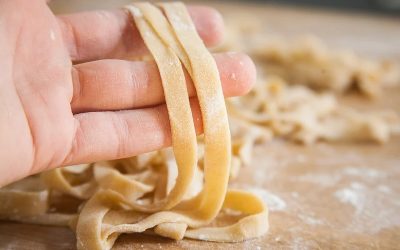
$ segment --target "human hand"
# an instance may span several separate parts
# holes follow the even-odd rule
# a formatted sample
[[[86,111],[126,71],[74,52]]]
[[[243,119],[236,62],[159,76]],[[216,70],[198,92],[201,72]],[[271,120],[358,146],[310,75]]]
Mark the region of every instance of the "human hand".
[[[159,149],[171,145],[170,127],[160,77],[155,62],[148,62],[123,60],[135,56],[143,56],[148,52],[130,16],[124,10],[106,11],[94,11],[61,16],[55,16],[47,6],[45,0],[0,0],[0,187],[23,177],[56,167],[75,164],[127,157]],[[218,66],[225,97],[247,94],[255,80],[255,67],[250,58],[245,55],[236,53],[214,55]],[[214,46],[221,41],[223,34],[223,22],[219,14],[211,8],[192,6],[189,10],[198,31],[207,46]],[[187,75],[187,83],[196,129],[199,134],[202,130],[201,116],[192,82]]]

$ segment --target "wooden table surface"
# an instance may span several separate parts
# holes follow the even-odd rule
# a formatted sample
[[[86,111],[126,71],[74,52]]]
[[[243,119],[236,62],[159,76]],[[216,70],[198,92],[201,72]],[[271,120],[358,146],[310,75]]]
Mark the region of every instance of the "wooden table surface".
[[[400,137],[395,137],[386,145],[346,143],[337,144],[319,143],[309,146],[297,145],[289,142],[278,140],[257,146],[254,151],[254,160],[252,165],[241,170],[240,178],[231,185],[252,190],[262,196],[270,206],[270,231],[266,236],[242,243],[226,244],[184,240],[177,242],[159,237],[134,234],[124,235],[118,239],[115,249],[307,249],[400,249]],[[322,37],[329,45],[353,49],[366,55],[400,59],[400,19],[360,14],[329,12],[319,10],[295,9],[266,5],[243,5],[227,3],[223,4],[213,4],[222,12],[229,22],[237,17],[256,20],[261,23],[266,32],[282,33],[288,36],[307,33],[312,33]],[[4,222],[0,222],[0,249],[75,249],[75,236],[69,229]],[[342,101],[366,110],[388,108],[394,109],[400,114],[400,88],[385,91],[384,98],[374,102],[364,100],[356,96],[345,96]],[[52,6],[56,12],[69,12],[81,9],[93,9],[93,1],[63,0],[55,0]],[[95,8],[109,8],[128,1],[98,1]]]

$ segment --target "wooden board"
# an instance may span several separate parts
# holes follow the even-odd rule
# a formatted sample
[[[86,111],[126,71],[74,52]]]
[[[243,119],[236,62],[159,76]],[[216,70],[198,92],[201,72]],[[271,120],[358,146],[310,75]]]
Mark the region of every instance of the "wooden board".
[[[400,137],[395,137],[387,145],[365,144],[334,144],[320,143],[310,146],[302,146],[280,140],[257,146],[254,152],[253,165],[242,169],[240,176],[232,185],[253,190],[262,196],[270,206],[270,232],[264,237],[242,243],[230,244],[212,243],[188,240],[177,242],[159,237],[133,234],[120,236],[114,249],[289,249],[350,249],[400,249]],[[314,33],[326,39],[331,45],[352,48],[362,53],[374,56],[387,56],[400,59],[400,25],[399,19],[328,12],[318,10],[294,9],[263,5],[254,6],[231,4],[217,4],[216,7],[222,11],[229,20],[239,16],[265,23],[266,31],[281,32],[289,36],[306,33]],[[75,249],[75,236],[69,229],[4,222],[0,222],[0,249]],[[362,109],[374,109],[391,108],[400,113],[400,88],[385,92],[384,98],[374,102],[367,101],[355,96],[346,96],[341,100]],[[56,11],[75,11],[78,5],[60,6],[60,2],[79,3],[85,8],[93,8],[93,1],[72,1],[54,1]],[[110,7],[112,1],[96,2],[96,8]],[[116,6],[125,1],[113,1],[112,5]]]

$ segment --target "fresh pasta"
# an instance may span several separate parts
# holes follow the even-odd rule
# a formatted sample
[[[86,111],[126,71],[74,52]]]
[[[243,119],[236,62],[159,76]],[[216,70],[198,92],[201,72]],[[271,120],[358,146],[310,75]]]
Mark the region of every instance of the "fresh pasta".
[[[50,171],[37,176],[27,178],[0,191],[0,199],[6,203],[0,206],[0,218],[42,224],[69,225],[76,233],[78,249],[110,249],[120,234],[146,232],[150,230],[159,235],[177,240],[185,237],[194,239],[221,242],[236,242],[260,236],[268,231],[268,209],[259,197],[244,191],[227,189],[229,177],[236,174],[241,161],[239,155],[245,155],[252,142],[242,144],[246,146],[235,145],[238,153],[232,158],[231,138],[228,119],[218,70],[215,62],[198,35],[185,6],[178,3],[162,3],[157,6],[147,3],[134,3],[125,7],[132,17],[145,43],[152,55],[160,71],[171,127],[173,149],[150,153],[127,159],[61,168]],[[194,83],[203,119],[204,137],[197,142],[182,66],[186,68]],[[232,225],[217,227],[210,226],[211,221],[215,220],[221,209],[240,211],[244,216]],[[75,206],[70,213],[59,211],[62,196],[74,197]],[[40,187],[40,190],[31,190],[33,186]]]

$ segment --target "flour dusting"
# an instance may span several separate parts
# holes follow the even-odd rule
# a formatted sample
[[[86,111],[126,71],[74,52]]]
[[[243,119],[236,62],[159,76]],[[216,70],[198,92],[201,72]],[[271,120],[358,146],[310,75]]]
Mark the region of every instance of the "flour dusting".
[[[303,214],[299,214],[298,217],[304,222],[309,225],[323,225],[324,223],[323,221],[313,217]]]
[[[385,185],[379,185],[377,189],[378,189],[378,191],[388,194],[392,193],[392,189],[389,187]]]
[[[365,198],[364,186],[361,184],[354,182],[356,183],[352,183],[350,187],[346,188],[336,191],[334,195],[343,203],[347,203],[352,205],[356,210],[356,213],[359,214],[362,210],[364,206]]]
[[[290,249],[295,250],[307,250],[311,248],[306,245],[308,245],[306,241],[302,238],[301,237],[297,237],[293,239],[292,244],[290,248]]]
[[[374,234],[379,232],[383,229],[400,226],[400,204],[398,195],[387,186],[381,184],[370,187],[358,182],[354,182],[346,187],[338,190],[333,194],[341,203],[348,204],[354,208],[354,212],[349,222],[346,226],[346,229],[353,232],[366,233]]]
[[[306,174],[295,178],[298,180],[313,183],[320,185],[318,186],[328,187],[336,185],[342,178],[341,175],[333,174],[327,174],[309,173],[311,174]]]
[[[278,196],[267,191],[267,190],[260,188],[250,187],[252,188],[247,188],[247,191],[251,192],[256,195],[258,196],[267,204],[270,211],[281,211],[285,210],[287,206],[285,201]]]
[[[137,8],[131,5],[130,5],[125,8],[128,8],[134,16],[138,17],[142,17],[143,15],[141,11]]]
[[[357,176],[371,178],[381,178],[386,176],[386,174],[384,172],[369,168],[357,167],[348,167],[343,170],[343,173],[347,175]]]

